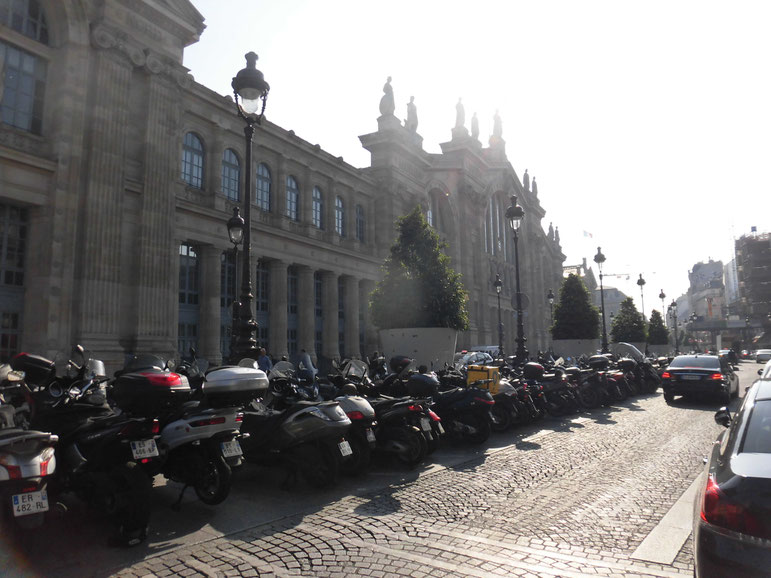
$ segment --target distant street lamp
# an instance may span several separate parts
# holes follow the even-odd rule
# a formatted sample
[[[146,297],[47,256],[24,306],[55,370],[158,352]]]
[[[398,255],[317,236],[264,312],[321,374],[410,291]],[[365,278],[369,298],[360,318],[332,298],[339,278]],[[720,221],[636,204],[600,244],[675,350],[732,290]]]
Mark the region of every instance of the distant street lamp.
[[[550,352],[552,349],[552,336],[551,329],[554,325],[553,312],[553,307],[555,296],[552,289],[548,289],[547,300],[550,306],[550,328],[549,332],[550,340]]]
[[[662,315],[666,315],[665,312],[665,303],[664,303],[666,296],[662,288],[661,291],[659,295],[658,296],[659,298],[662,302]]]
[[[238,290],[238,246],[243,242],[244,220],[240,215],[238,206],[233,207],[233,216],[228,220],[227,225],[228,233],[230,240],[234,247],[234,258],[233,262],[234,266],[233,301],[231,305],[232,309],[232,321],[230,347],[231,356],[235,350],[237,337],[235,330],[238,322],[239,301],[235,298]]]
[[[679,355],[679,348],[677,330],[677,304],[674,299],[669,306],[668,311],[672,317],[674,329],[675,353],[675,355]]]
[[[515,253],[516,291],[517,327],[517,336],[516,340],[517,344],[516,357],[518,361],[523,362],[527,361],[528,357],[528,353],[525,347],[526,337],[525,339],[524,332],[521,289],[520,282],[520,273],[518,251],[518,232],[525,213],[523,208],[517,204],[517,196],[511,196],[511,204],[507,209],[505,215],[513,234]]]
[[[645,330],[646,320],[644,306],[644,301],[643,288],[646,282],[643,278],[641,272],[638,279],[636,283],[640,287],[641,299],[641,308],[643,325],[643,329]],[[646,337],[645,342],[645,350],[644,352],[647,357],[648,353],[648,346],[647,331],[644,332]]]
[[[606,327],[605,312],[604,299],[603,280],[602,265],[606,259],[604,255],[601,251],[601,247],[598,247],[597,253],[594,257],[594,261],[598,264],[601,295],[602,328],[602,353],[609,353]]]
[[[499,274],[496,274],[495,280],[493,284],[497,294],[498,316],[498,326],[499,348],[499,357],[502,358],[504,357],[503,343],[503,325],[501,315],[501,307],[500,298],[502,287],[502,282]]]
[[[243,197],[243,220],[245,224],[242,229],[243,247],[243,261],[241,294],[238,305],[238,317],[234,317],[232,332],[236,337],[234,341],[235,348],[231,350],[231,362],[235,363],[246,357],[256,359],[258,355],[255,336],[257,325],[252,313],[252,296],[250,255],[252,182],[252,142],[255,124],[260,124],[263,116],[270,87],[264,79],[263,73],[256,68],[257,54],[250,52],[245,55],[247,66],[238,72],[231,82],[238,115],[246,122],[244,130],[246,147],[245,154],[245,189]]]

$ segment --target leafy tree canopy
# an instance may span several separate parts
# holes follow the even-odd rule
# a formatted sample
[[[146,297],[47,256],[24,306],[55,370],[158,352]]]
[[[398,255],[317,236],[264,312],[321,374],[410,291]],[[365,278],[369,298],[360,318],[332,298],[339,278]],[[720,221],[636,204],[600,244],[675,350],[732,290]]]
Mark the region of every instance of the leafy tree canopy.
[[[581,279],[574,274],[570,274],[563,283],[559,293],[559,301],[554,308],[554,323],[551,330],[553,339],[595,339],[599,337],[600,322],[599,317],[599,310],[591,304],[589,292]]]
[[[651,314],[648,329],[648,343],[652,345],[666,345],[669,341],[669,333],[664,323],[663,317],[661,315],[658,311],[654,309]]]
[[[613,342],[642,342],[646,340],[646,336],[643,317],[637,310],[632,297],[627,297],[621,304],[618,312],[613,322],[611,329],[611,338]]]
[[[441,327],[463,330],[468,329],[468,313],[466,308],[467,294],[461,282],[461,276],[450,267],[450,259],[443,251],[446,247],[437,234],[428,224],[420,207],[416,207],[412,212],[399,218],[396,223],[398,235],[383,266],[384,275],[371,295],[370,304],[373,322],[381,329],[388,329],[404,327]]]

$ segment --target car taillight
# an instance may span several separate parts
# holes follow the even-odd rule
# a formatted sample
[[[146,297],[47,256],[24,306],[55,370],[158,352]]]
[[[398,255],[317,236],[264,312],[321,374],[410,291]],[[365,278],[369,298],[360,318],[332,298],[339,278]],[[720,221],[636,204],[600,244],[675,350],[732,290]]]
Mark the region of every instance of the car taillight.
[[[721,380],[723,379],[723,375],[720,373],[714,373],[711,375],[711,379],[714,380]]]
[[[365,417],[363,413],[359,411],[352,411],[347,413],[348,418],[352,420],[361,420]]]
[[[669,379],[671,378],[671,374],[670,373],[665,371],[665,372],[662,373],[661,377],[664,379]]]
[[[225,417],[217,417],[213,418],[205,419],[195,421],[190,424],[193,427],[200,427],[220,424],[225,423],[226,419]]]
[[[140,372],[140,375],[146,378],[151,385],[162,387],[168,387],[181,386],[182,384],[181,375],[172,372],[168,373]]]
[[[767,538],[761,523],[745,506],[731,501],[719,487],[711,475],[707,479],[707,484],[702,501],[700,516],[703,521],[730,530],[753,536]]]

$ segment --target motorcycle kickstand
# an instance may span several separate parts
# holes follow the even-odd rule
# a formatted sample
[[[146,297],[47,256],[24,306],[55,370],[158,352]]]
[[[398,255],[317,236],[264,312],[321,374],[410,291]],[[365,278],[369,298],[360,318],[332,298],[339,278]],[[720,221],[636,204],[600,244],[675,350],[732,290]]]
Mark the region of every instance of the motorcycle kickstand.
[[[178,512],[181,511],[181,503],[184,496],[184,494],[186,490],[189,486],[189,484],[185,484],[180,492],[179,496],[175,503],[174,502],[171,506],[172,511]]]

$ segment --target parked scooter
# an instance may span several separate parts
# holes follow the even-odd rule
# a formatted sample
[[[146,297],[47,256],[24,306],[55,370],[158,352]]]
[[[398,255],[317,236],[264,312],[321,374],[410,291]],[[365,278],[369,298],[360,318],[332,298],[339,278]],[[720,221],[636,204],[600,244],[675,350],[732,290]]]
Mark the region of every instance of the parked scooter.
[[[268,375],[269,385],[267,393],[261,401],[253,401],[244,411],[242,431],[249,436],[242,441],[244,457],[247,461],[264,465],[283,465],[289,468],[289,475],[293,482],[299,473],[310,485],[320,488],[330,486],[338,480],[341,459],[352,454],[349,442],[344,438],[351,425],[351,421],[336,401],[311,401],[309,393],[299,386],[294,365],[283,360],[274,365]]]
[[[634,385],[639,393],[655,393],[661,383],[661,378],[656,367],[632,344],[622,342],[614,345],[614,352],[618,355],[623,357],[617,363],[619,367],[624,373],[626,378],[629,383]]]
[[[54,496],[72,492],[97,511],[108,514],[117,527],[116,542],[129,547],[146,540],[150,513],[149,496],[152,481],[139,465],[140,461],[151,462],[157,454],[156,439],[158,432],[157,420],[118,415],[107,405],[104,387],[106,378],[103,362],[94,359],[80,346],[76,346],[70,356],[58,355],[55,361],[24,353],[12,358],[12,368],[25,372],[25,386],[32,402],[32,427],[59,435],[59,442],[55,449],[56,471],[48,486]]]
[[[162,427],[158,444],[161,458],[147,468],[151,475],[162,473],[165,477],[184,485],[173,507],[179,509],[186,489],[192,486],[199,499],[207,505],[216,505],[225,500],[231,490],[232,468],[241,464],[240,428],[243,417],[241,407],[267,390],[267,379],[264,372],[256,368],[238,367],[223,367],[212,370],[204,376],[197,364],[193,353],[193,359],[178,362],[167,362],[154,355],[135,356],[128,360],[123,370],[117,372],[110,390],[112,400],[126,413],[135,416],[158,416]]]
[[[22,391],[24,376],[23,372],[13,371],[9,365],[3,363],[0,367],[0,498],[2,505],[3,514],[8,514],[22,529],[31,529],[40,527],[50,509],[47,488],[48,478],[57,470],[54,447],[59,437],[50,433],[22,429],[27,418],[23,413],[29,406],[24,399]]]

